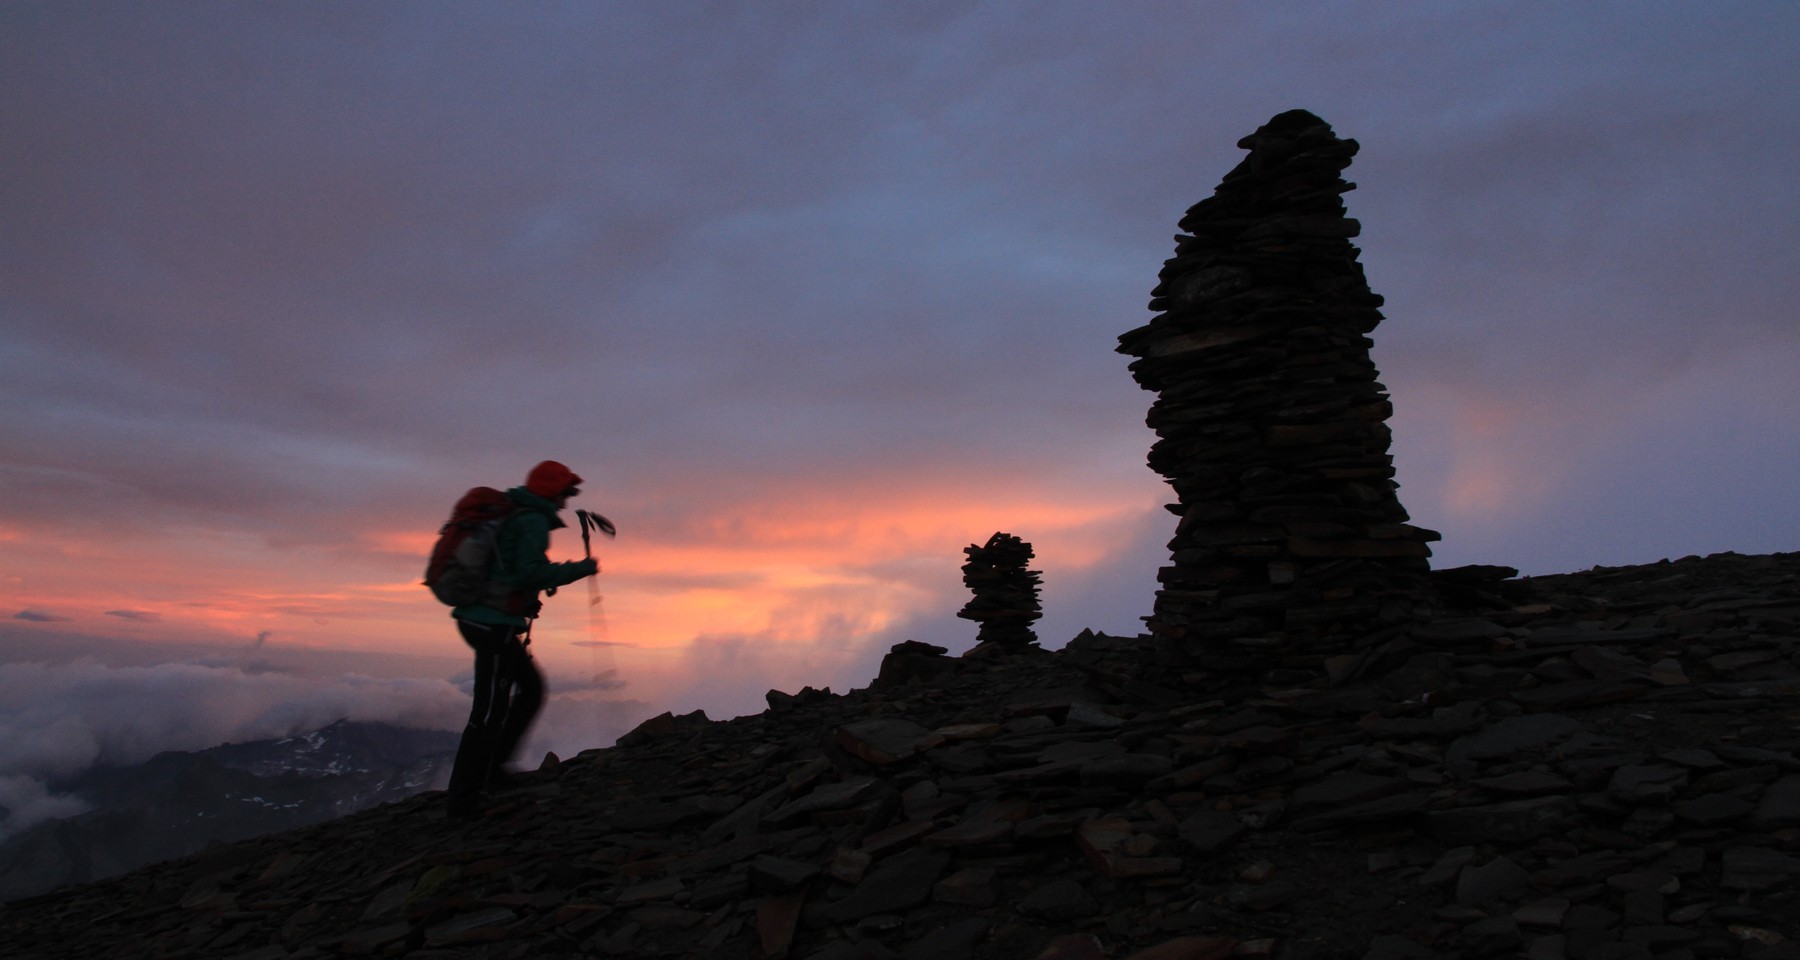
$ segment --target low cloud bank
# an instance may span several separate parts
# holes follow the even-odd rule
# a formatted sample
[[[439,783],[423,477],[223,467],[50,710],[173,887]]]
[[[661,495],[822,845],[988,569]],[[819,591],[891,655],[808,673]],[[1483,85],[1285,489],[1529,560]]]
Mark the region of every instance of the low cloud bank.
[[[237,664],[185,662],[138,666],[111,666],[87,659],[58,664],[0,663],[0,840],[45,820],[76,815],[86,808],[79,798],[59,791],[59,785],[95,765],[136,765],[165,750],[199,750],[219,744],[280,737],[321,727],[341,718],[419,728],[459,730],[466,720],[470,698],[450,679],[380,678],[359,674],[313,677]],[[557,677],[548,678],[553,693],[519,761],[533,768],[546,749],[566,756],[590,747],[610,745],[620,733],[652,712],[647,704],[612,699],[624,682],[606,675],[560,684]]]

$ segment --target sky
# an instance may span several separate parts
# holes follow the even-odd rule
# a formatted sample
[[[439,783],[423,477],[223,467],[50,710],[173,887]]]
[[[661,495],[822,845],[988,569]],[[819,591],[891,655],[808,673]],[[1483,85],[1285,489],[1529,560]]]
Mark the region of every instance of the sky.
[[[53,781],[77,769],[352,717],[457,727],[466,705],[467,650],[418,578],[438,526],[466,487],[516,485],[539,459],[560,459],[588,479],[576,504],[609,515],[620,535],[596,546],[604,574],[552,597],[532,643],[554,692],[533,748],[598,747],[654,711],[756,712],[767,689],[865,686],[890,645],[908,638],[968,649],[962,548],[1003,530],[1033,543],[1044,582],[1039,637],[1053,649],[1083,629],[1136,633],[1174,528],[1168,487],[1146,467],[1148,404],[1113,345],[1139,324],[1179,220],[1243,155],[1233,144],[1279,111],[1305,107],[1361,143],[1347,200],[1371,287],[1388,299],[1373,354],[1394,401],[1395,466],[1414,522],[1444,533],[1433,564],[1497,563],[1545,574],[1730,550],[1758,553],[1800,549],[1800,270],[1800,5],[1781,3],[831,3],[0,3],[0,801],[13,825],[71,809]],[[580,536],[562,531],[551,556],[581,557]]]

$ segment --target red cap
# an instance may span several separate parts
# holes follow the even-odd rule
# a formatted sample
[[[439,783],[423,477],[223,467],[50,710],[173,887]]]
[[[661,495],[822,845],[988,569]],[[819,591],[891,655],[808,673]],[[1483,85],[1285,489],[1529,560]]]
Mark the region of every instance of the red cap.
[[[582,478],[574,473],[566,466],[558,461],[546,460],[533,467],[528,475],[525,486],[528,491],[540,497],[553,498],[561,495],[582,482]]]

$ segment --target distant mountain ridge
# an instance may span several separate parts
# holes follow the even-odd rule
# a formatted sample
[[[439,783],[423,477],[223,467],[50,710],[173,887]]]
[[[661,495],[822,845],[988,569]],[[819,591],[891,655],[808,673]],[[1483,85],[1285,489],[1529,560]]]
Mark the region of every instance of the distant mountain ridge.
[[[196,853],[211,843],[238,840],[336,818],[445,785],[458,739],[457,733],[339,720],[323,728],[290,737],[218,745],[201,751],[168,751],[132,767],[96,767],[56,787],[93,804],[86,814],[40,824],[0,844],[0,899],[31,895],[66,884],[103,879],[146,864]]]

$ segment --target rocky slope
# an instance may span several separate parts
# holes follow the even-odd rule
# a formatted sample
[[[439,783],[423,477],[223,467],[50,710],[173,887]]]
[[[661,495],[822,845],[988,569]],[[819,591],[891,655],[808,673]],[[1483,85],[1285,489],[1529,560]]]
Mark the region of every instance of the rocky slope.
[[[771,693],[770,711],[724,723],[664,715],[620,741],[526,775],[474,821],[446,820],[436,793],[4,907],[0,941],[16,957],[642,957],[960,960],[1190,960],[1225,956],[1647,958],[1800,956],[1792,882],[1800,872],[1799,555],[1719,556],[1466,586],[1462,616],[1366,637],[1334,657],[1296,660],[1252,685],[1230,677],[1159,672],[1138,639],[1083,635],[1061,652],[946,658],[919,644],[891,656],[877,685],[848,695]]]

